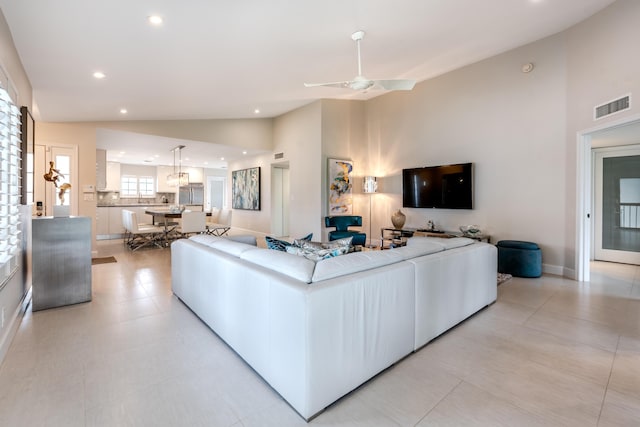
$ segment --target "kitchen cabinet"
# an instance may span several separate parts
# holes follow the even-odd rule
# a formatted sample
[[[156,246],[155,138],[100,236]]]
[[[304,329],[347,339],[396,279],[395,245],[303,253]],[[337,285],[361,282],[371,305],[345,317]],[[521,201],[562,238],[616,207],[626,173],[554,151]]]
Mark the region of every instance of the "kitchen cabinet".
[[[106,207],[96,207],[96,235],[98,239],[102,236],[109,235],[109,210],[112,208]]]
[[[111,191],[120,191],[120,162],[107,162],[106,167],[106,190]]]
[[[189,175],[189,183],[203,183],[204,177],[204,172],[203,168],[193,167],[183,167],[181,172],[187,172]]]
[[[128,208],[116,207],[109,207],[109,232],[108,234],[112,236],[117,235],[115,236],[124,234],[124,227],[122,219],[122,210]]]
[[[152,206],[166,208],[166,205],[142,205],[140,206],[99,206],[96,210],[96,240],[103,240],[121,238],[124,233],[124,227],[122,219],[122,210],[129,210],[135,212],[139,223],[152,223],[152,217],[144,212]]]

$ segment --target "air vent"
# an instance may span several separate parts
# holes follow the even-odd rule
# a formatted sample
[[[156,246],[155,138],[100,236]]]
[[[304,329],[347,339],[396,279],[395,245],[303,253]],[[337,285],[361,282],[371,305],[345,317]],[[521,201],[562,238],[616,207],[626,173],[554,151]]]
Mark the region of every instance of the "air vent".
[[[284,153],[280,152],[282,153],[277,153],[274,155],[274,159],[283,159],[284,157]]]
[[[594,110],[594,119],[596,120],[601,118],[630,108],[630,95],[628,95],[618,99],[599,106],[596,106]]]

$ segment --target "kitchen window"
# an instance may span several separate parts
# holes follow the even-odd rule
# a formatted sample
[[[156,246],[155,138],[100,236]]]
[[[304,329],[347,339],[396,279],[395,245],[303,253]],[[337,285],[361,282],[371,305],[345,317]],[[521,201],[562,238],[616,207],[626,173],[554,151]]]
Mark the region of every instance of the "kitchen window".
[[[123,175],[121,178],[121,182],[120,197],[155,197],[155,177],[145,176]]]
[[[141,196],[154,196],[155,181],[153,177],[146,176],[142,176],[138,178],[138,184],[139,192]]]

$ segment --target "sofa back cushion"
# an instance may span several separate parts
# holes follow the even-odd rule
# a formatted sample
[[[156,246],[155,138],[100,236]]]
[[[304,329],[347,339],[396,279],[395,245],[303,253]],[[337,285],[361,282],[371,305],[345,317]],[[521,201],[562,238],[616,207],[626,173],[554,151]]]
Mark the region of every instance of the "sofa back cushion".
[[[221,251],[233,256],[239,257],[243,252],[256,249],[256,245],[250,244],[256,240],[254,239],[248,243],[235,241],[225,237],[220,237],[200,234],[190,237],[190,240]]]
[[[197,234],[197,235],[192,236],[188,239],[190,240],[207,246],[213,247],[211,246],[222,239],[222,237],[219,237],[211,235],[201,234]]]
[[[341,256],[322,260],[316,263],[312,278],[312,283],[362,271],[368,270],[402,261],[404,258],[393,250],[387,251],[368,251],[356,252]]]
[[[268,269],[273,270],[306,283],[311,283],[315,266],[315,262],[306,258],[289,254],[285,252],[260,248],[243,252],[240,256],[241,259],[245,260]]]
[[[392,249],[393,252],[398,254],[405,260],[444,251],[444,247],[440,244],[431,242],[425,242],[424,244],[409,246],[405,246],[397,248]]]
[[[467,246],[475,243],[475,240],[463,237],[444,238],[434,237],[427,237],[417,236],[410,238],[407,242],[407,246],[414,247],[422,246],[437,245],[441,246],[444,250],[453,249],[459,247]]]

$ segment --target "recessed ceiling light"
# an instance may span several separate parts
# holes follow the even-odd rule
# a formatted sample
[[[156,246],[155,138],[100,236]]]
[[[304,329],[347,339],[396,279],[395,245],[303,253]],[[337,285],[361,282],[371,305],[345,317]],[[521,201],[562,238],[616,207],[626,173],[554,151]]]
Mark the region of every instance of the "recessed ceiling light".
[[[260,109],[256,108],[255,110],[254,108],[254,114],[258,114],[260,113]]]
[[[206,161],[205,160],[204,165],[208,165],[208,162]]]
[[[247,153],[246,149],[245,151],[244,149],[242,152],[243,155],[246,155]]]
[[[221,157],[220,160],[223,161],[226,159],[223,157]]]
[[[158,26],[162,24],[163,22],[163,18],[160,16],[156,15],[152,15],[147,18],[149,23],[153,25]]]
[[[99,71],[97,71],[93,73],[93,77],[97,79],[104,79],[106,76],[103,72]]]
[[[154,156],[155,158],[159,158],[160,157],[159,154],[155,154]]]
[[[128,112],[129,111],[125,108],[121,108],[120,111],[121,114],[127,114]]]

